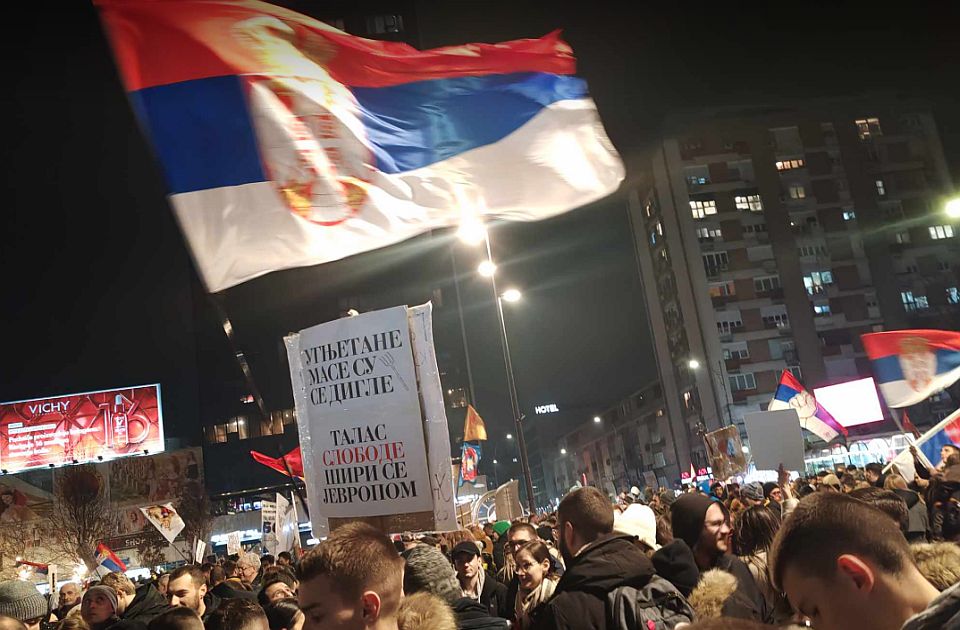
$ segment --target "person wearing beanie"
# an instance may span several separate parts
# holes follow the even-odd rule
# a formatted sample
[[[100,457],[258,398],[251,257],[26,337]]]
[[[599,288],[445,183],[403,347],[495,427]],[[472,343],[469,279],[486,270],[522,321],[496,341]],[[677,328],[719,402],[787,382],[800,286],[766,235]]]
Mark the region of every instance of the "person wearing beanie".
[[[418,593],[429,593],[439,598],[452,607],[459,628],[468,628],[472,630],[505,630],[509,625],[506,619],[491,616],[486,607],[477,600],[463,596],[455,571],[441,551],[425,545],[421,545],[402,553],[405,563],[403,590],[407,596]]]
[[[731,574],[737,581],[736,596],[730,599],[738,604],[724,614],[729,616],[766,622],[771,619],[772,613],[753,577],[746,565],[730,553],[730,541],[731,531],[728,514],[724,505],[705,496],[694,494],[681,496],[671,507],[671,518],[674,537],[683,541],[693,553],[694,560],[701,575],[712,569],[719,569]]]
[[[746,484],[742,487],[740,492],[741,500],[747,508],[755,505],[762,505],[765,500],[764,487],[758,482],[751,482]]]
[[[113,588],[101,585],[92,587],[84,594],[81,603],[81,617],[90,626],[91,630],[105,630],[120,622],[117,614],[118,600],[117,594]]]
[[[23,622],[29,630],[39,630],[41,623],[48,617],[48,606],[46,600],[33,584],[19,579],[0,582],[0,615],[5,615]]]
[[[659,547],[656,541],[656,516],[650,507],[640,504],[633,504],[621,513],[614,513],[614,530],[634,537],[651,551],[656,551]]]
[[[763,484],[764,496],[767,502],[767,506],[773,510],[778,514],[782,513],[783,492],[777,482],[767,482]]]

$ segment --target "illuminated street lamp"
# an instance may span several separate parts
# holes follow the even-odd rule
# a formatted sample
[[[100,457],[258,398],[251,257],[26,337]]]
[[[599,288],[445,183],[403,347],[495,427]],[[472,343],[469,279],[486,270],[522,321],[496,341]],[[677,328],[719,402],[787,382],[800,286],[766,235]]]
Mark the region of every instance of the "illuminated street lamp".
[[[960,197],[956,197],[947,201],[945,205],[945,212],[948,217],[955,219],[960,219]]]
[[[506,435],[506,439],[510,440],[513,439],[513,435],[511,433],[507,433]]]
[[[476,217],[467,217],[461,223],[457,232],[458,238],[463,242],[472,246],[480,245],[486,238],[486,229],[482,221]]]
[[[492,261],[488,260],[483,260],[478,267],[477,271],[482,277],[489,278],[493,276],[497,268],[497,267]]]
[[[565,455],[567,454],[567,450],[565,448],[561,448],[560,451],[561,455]]]
[[[510,288],[505,291],[501,296],[504,301],[511,303],[516,303],[521,299],[522,295],[520,291],[514,288]]]
[[[688,363],[688,367],[693,370],[696,370],[700,368],[700,364],[698,360],[696,359],[690,359]]]
[[[596,424],[602,423],[601,422],[602,420],[600,416],[596,416],[593,418],[593,422]]]

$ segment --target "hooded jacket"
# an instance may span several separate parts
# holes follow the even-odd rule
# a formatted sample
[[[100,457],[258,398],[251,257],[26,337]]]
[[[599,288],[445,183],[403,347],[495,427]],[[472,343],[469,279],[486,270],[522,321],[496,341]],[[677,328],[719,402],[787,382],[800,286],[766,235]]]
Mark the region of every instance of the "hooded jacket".
[[[173,608],[156,588],[151,583],[137,588],[134,598],[120,617],[120,621],[116,624],[111,626],[112,630],[129,630],[146,628],[150,621],[161,614]]]
[[[557,585],[554,595],[543,607],[533,626],[534,630],[599,630],[607,628],[606,602],[607,594],[621,586],[641,587],[647,584],[655,572],[652,564],[633,542],[633,537],[616,534],[608,534],[585,546],[571,563]]]
[[[465,597],[456,601],[453,605],[453,610],[456,617],[458,630],[505,630],[510,627],[506,619],[491,616],[485,607],[476,600]]]
[[[204,597],[203,600],[205,606],[205,610],[201,620],[205,622],[215,610],[217,610],[222,602],[222,599],[213,593],[208,591]]]
[[[927,507],[920,499],[920,495],[910,490],[894,489],[893,492],[902,498],[906,502],[908,510],[908,526],[906,534],[907,539],[912,542],[921,541],[925,539],[929,524]]]
[[[960,584],[956,584],[942,593],[930,603],[927,609],[907,620],[902,627],[902,630],[960,630]]]

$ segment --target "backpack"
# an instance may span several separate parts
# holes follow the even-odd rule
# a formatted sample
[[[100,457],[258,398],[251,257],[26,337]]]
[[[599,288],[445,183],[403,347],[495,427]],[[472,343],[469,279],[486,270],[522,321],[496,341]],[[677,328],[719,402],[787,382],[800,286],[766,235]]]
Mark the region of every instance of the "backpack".
[[[607,628],[619,630],[672,630],[680,623],[693,623],[695,613],[684,597],[670,582],[658,576],[653,576],[647,584],[639,588],[631,586],[620,586],[608,594],[606,604]]]

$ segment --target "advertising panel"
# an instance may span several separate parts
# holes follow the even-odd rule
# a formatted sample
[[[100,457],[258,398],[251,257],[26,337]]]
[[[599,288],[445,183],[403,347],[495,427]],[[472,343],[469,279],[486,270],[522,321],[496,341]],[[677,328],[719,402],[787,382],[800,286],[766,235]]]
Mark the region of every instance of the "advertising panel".
[[[135,454],[163,452],[164,440],[159,384],[150,385],[5,403],[0,403],[0,468],[7,474],[29,469],[108,460]]]

